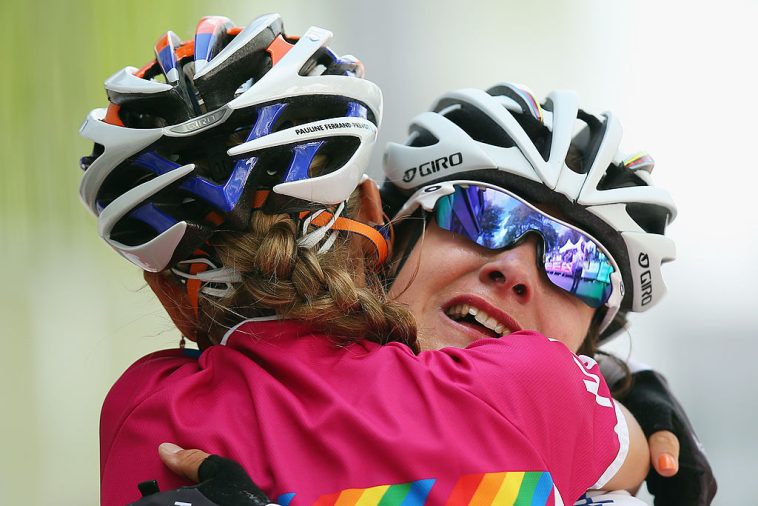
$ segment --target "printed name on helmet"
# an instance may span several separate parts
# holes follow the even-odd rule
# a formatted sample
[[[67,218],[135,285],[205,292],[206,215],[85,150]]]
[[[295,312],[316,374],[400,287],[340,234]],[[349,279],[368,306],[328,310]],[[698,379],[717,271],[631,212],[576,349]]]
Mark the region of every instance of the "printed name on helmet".
[[[370,123],[349,122],[345,121],[339,121],[337,122],[328,122],[306,126],[295,129],[296,136],[315,132],[332,130],[337,129],[350,129],[354,128],[368,130],[375,130]]]
[[[651,302],[653,297],[652,292],[652,276],[649,267],[649,256],[645,253],[640,253],[638,257],[638,265],[646,270],[642,271],[640,275],[641,297],[641,305],[644,306]]]
[[[425,177],[438,172],[443,169],[447,169],[462,164],[462,152],[457,152],[450,155],[441,157],[434,160],[428,161],[421,164],[417,167],[413,167],[405,171],[403,181],[407,183],[413,180],[417,174],[421,177]]]

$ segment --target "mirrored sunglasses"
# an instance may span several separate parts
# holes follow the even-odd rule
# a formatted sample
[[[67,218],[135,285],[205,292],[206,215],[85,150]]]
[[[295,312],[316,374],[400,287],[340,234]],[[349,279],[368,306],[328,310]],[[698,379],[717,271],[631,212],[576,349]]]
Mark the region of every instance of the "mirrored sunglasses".
[[[432,214],[439,227],[462,236],[485,248],[493,250],[507,249],[516,246],[529,233],[536,233],[542,238],[543,250],[539,264],[553,285],[579,298],[590,307],[599,308],[607,303],[616,290],[618,294],[614,299],[621,299],[621,277],[615,262],[605,248],[591,235],[576,227],[551,216],[533,206],[519,197],[503,189],[482,183],[459,181],[428,186],[418,191],[401,210],[396,219],[410,215],[420,206]]]

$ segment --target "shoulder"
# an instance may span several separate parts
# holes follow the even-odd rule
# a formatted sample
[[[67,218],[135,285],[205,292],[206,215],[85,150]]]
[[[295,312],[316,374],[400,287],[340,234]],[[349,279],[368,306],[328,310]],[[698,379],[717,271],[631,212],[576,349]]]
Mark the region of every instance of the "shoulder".
[[[143,390],[150,390],[171,379],[176,374],[184,375],[192,373],[196,368],[198,360],[198,354],[194,350],[168,349],[149,354],[137,360],[121,375],[107,396],[111,397],[119,394],[121,390],[131,390],[130,397],[134,397],[134,394]]]
[[[581,360],[568,349],[562,342],[550,339],[539,333],[531,331],[520,331],[498,339],[484,339],[475,342],[465,349],[481,368],[493,374],[511,379],[519,373],[525,373],[531,376],[557,370],[564,370],[574,372],[586,357]]]
[[[522,430],[544,455],[559,488],[572,489],[572,493],[587,489],[594,484],[602,484],[617,471],[626,454],[628,437],[626,425],[620,416],[596,362],[590,357],[575,355],[562,343],[533,332],[518,332],[499,340],[487,340],[469,347],[477,356],[477,370],[484,373],[474,375],[477,392],[492,406]],[[577,446],[566,447],[565,441],[577,441]]]
[[[552,341],[541,334],[529,331],[521,331],[499,339],[483,339],[476,341],[465,348],[446,348],[421,352],[417,357],[409,358],[400,346],[396,352],[399,360],[406,362],[418,362],[408,367],[424,370],[422,374],[428,374],[442,381],[455,383],[472,394],[494,404],[501,404],[504,399],[512,398],[507,392],[511,392],[515,395],[534,390],[539,388],[535,381],[558,384],[565,380],[566,372],[556,374],[556,369],[575,373],[577,367],[574,361],[575,356],[561,343]]]
[[[465,348],[447,348],[425,351],[416,356],[406,347],[397,343],[380,347],[373,351],[389,353],[390,348],[399,360],[416,361],[423,367],[436,373],[456,376],[460,378],[469,377],[489,383],[497,379],[510,382],[518,379],[523,374],[530,376],[540,375],[555,370],[555,366],[568,369],[576,369],[576,357],[563,343],[549,339],[543,335],[532,331],[520,331],[498,339],[493,338],[477,340]]]
[[[100,424],[101,432],[101,444],[105,445],[123,424],[133,410],[147,399],[157,393],[198,370],[198,359],[189,352],[178,349],[171,349],[152,353],[137,360],[123,373],[110,389],[104,400],[101,412]]]
[[[588,357],[575,355],[562,343],[548,338],[536,332],[521,331],[499,339],[487,339],[475,342],[464,350],[459,350],[457,355],[463,358],[476,373],[472,375],[472,380],[478,389],[497,403],[503,399],[503,392],[508,391],[510,399],[517,398],[522,399],[530,405],[545,404],[546,409],[555,410],[557,403],[568,407],[575,404],[596,405],[606,408],[612,408],[610,396],[595,361]]]

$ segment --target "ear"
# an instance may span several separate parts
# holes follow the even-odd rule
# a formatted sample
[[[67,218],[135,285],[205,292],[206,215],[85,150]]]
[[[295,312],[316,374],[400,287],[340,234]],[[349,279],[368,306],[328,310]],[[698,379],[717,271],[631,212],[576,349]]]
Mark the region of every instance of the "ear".
[[[172,275],[169,270],[157,273],[144,271],[144,279],[153,291],[183,336],[193,341],[198,342],[197,327],[197,321],[194,315],[194,311],[184,286]]]
[[[366,177],[358,186],[360,194],[360,208],[355,219],[358,221],[371,225],[382,225],[384,221],[383,217],[381,199],[378,187],[372,179]]]

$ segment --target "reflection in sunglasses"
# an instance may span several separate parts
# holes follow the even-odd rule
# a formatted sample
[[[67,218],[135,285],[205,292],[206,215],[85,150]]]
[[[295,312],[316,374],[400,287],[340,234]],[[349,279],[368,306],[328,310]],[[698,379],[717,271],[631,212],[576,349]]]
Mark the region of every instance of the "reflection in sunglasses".
[[[593,238],[575,227],[564,224],[510,194],[488,187],[456,185],[454,193],[440,197],[434,207],[435,220],[441,228],[464,236],[476,243],[489,249],[501,249],[511,247],[529,232],[536,232],[542,237],[544,244],[544,253],[542,265],[550,281],[556,286],[578,297],[591,307],[600,307],[609,299],[612,289],[610,275],[614,270],[607,257]]]

